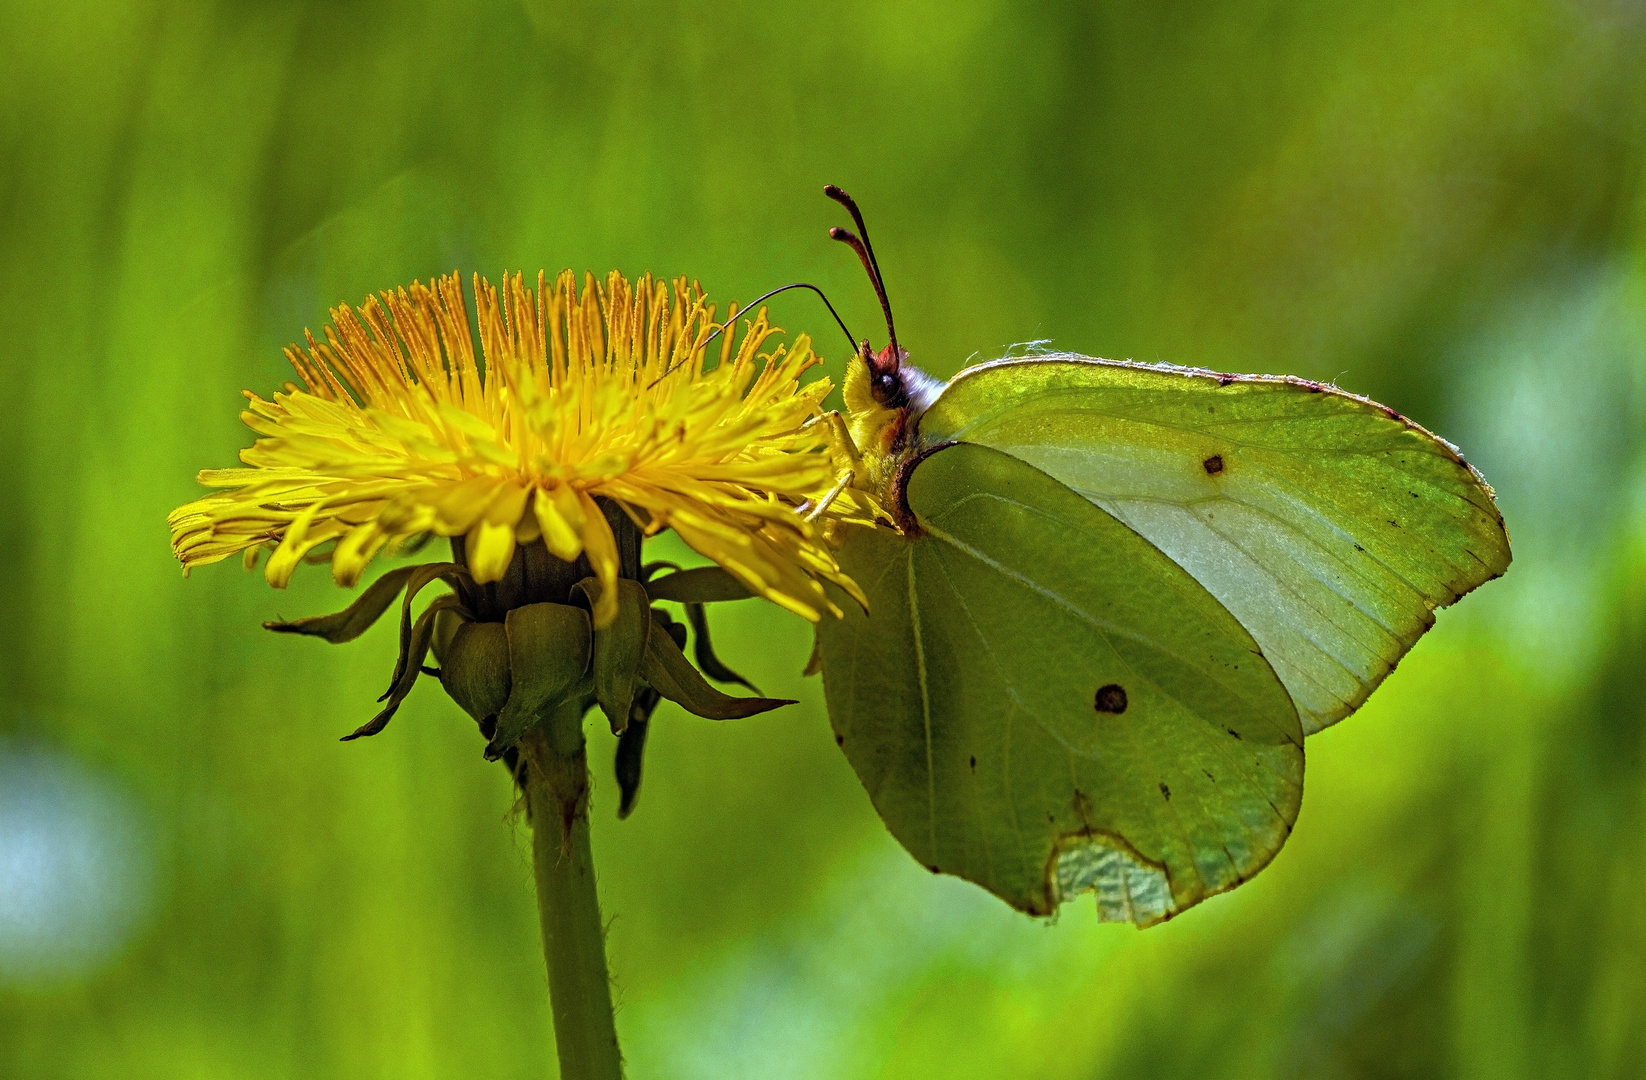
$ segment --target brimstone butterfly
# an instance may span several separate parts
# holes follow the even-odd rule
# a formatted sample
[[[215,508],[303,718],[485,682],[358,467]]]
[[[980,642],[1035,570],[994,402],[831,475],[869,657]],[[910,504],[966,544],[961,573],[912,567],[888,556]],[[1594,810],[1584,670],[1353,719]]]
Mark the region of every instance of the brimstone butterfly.
[[[855,486],[875,495],[894,521],[841,531],[840,564],[864,589],[870,607],[818,625],[818,658],[834,735],[890,830],[922,865],[975,882],[1024,912],[1043,915],[1090,889],[1102,918],[1151,925],[1248,879],[1272,859],[1289,834],[1301,802],[1305,737],[1354,712],[1434,620],[1433,612],[1507,569],[1510,544],[1491,489],[1454,447],[1389,408],[1329,386],[1290,377],[1238,375],[1056,354],[978,364],[941,385],[905,364],[862,216],[848,195],[831,186],[827,193],[850,210],[863,239],[839,228],[830,233],[856,249],[884,306],[890,343],[878,354],[859,344],[844,386]]]

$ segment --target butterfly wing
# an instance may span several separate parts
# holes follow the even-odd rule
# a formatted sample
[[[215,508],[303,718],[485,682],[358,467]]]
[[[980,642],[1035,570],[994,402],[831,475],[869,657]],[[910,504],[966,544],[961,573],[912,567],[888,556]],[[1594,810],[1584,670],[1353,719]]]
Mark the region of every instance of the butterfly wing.
[[[964,443],[930,452],[910,473],[905,496],[918,527],[905,536],[889,529],[851,529],[838,559],[869,595],[871,617],[849,603],[843,620],[824,620],[818,629],[828,709],[838,740],[889,829],[923,865],[977,882],[1026,913],[1047,914],[1063,899],[1092,888],[1102,917],[1148,925],[1239,883],[1264,866],[1284,842],[1299,808],[1303,769],[1302,732],[1291,700],[1249,633],[1191,576],[1125,525],[1045,473],[1003,452]]]
[[[993,447],[1037,467],[1089,499],[1157,546],[1204,585],[1249,631],[1297,704],[1305,732],[1317,731],[1354,711],[1434,621],[1433,612],[1504,571],[1510,562],[1508,538],[1490,488],[1452,446],[1380,404],[1295,377],[1239,376],[1064,355],[983,364],[957,375],[920,420],[919,439],[926,446],[956,440]]]

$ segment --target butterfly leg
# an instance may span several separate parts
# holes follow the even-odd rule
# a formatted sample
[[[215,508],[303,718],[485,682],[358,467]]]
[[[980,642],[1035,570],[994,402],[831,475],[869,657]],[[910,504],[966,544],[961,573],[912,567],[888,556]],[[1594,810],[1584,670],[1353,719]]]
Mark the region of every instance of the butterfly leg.
[[[844,417],[837,411],[831,411],[823,415],[823,421],[827,427],[831,448],[837,455],[845,457],[850,464],[851,471],[858,475],[863,475],[863,462],[862,455],[851,435]]]
[[[820,499],[816,506],[811,508],[805,515],[805,520],[810,521],[822,514],[854,480],[856,476],[855,470],[848,469],[841,477],[834,487]]]
[[[807,421],[805,427],[821,422],[825,425],[830,448],[837,460],[843,456],[849,463],[848,468],[838,475],[837,484],[813,506],[807,503],[800,506],[806,521],[813,520],[823,513],[863,471],[863,461],[862,456],[850,434],[844,418],[838,411],[831,411]]]
[[[853,508],[849,515],[860,524],[879,522],[894,524],[893,519],[873,497],[861,498],[853,488],[872,493],[874,489],[873,463],[862,454],[844,416],[837,411],[830,411],[807,421],[807,427],[817,423],[825,424],[826,437],[838,464],[843,458],[845,467],[836,473],[837,483],[814,505],[809,501],[796,508],[808,522],[816,519],[843,495]],[[825,523],[825,535],[837,546],[843,538],[835,532],[840,524],[835,521]]]

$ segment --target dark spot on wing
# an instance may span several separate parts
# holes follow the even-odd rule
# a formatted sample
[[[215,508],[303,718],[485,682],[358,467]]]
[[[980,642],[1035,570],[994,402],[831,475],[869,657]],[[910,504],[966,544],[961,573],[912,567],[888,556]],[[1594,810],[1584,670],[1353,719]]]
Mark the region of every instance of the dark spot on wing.
[[[1165,800],[1169,802],[1171,798],[1171,793],[1168,785],[1163,782],[1159,783],[1159,788]]]
[[[936,874],[940,873],[940,870],[938,866],[933,864],[928,866],[927,868],[931,873]]]
[[[1099,713],[1119,714],[1124,713],[1128,705],[1128,699],[1125,689],[1117,684],[1107,684],[1097,691],[1095,697],[1095,708]]]
[[[1227,731],[1231,736],[1238,740],[1242,740],[1242,736],[1235,730],[1228,727]]]
[[[1224,469],[1224,462],[1221,454],[1214,454],[1203,461],[1203,467],[1206,473],[1214,476],[1220,474]]]
[[[1215,776],[1208,771],[1203,769],[1203,774],[1207,777],[1209,781],[1215,783]]]
[[[843,735],[836,734],[835,739],[837,746],[843,746],[845,740]]]
[[[977,760],[975,756],[970,756],[970,767],[973,772],[976,772]]]

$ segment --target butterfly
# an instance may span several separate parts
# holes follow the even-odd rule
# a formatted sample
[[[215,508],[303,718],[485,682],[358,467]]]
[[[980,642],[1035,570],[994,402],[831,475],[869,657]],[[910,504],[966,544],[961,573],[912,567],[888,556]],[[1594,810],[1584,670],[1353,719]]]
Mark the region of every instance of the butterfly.
[[[830,230],[857,252],[883,306],[890,342],[878,354],[861,342],[843,384],[852,486],[875,494],[891,521],[843,530],[837,559],[870,601],[818,626],[816,654],[834,735],[890,831],[923,866],[974,882],[1026,913],[1047,916],[1064,901],[1092,890],[1101,919],[1152,925],[1249,879],[1271,861],[1290,834],[1302,800],[1305,738],[1354,712],[1434,621],[1434,613],[1509,567],[1509,537],[1490,486],[1454,446],[1389,408],[1334,387],[1289,376],[1241,375],[1057,353],[983,362],[940,384],[906,363],[861,211],[834,185],[825,192],[849,210],[859,231]]]

